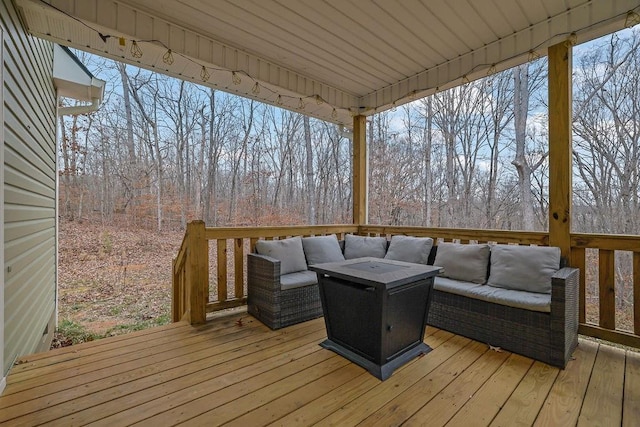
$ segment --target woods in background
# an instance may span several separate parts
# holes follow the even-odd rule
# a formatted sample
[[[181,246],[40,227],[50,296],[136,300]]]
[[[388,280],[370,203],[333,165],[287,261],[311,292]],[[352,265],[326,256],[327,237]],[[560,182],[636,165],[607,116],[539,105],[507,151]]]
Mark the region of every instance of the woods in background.
[[[351,143],[348,130],[298,114],[94,56],[78,54],[96,76],[108,80],[108,93],[100,110],[90,115],[60,118],[60,214],[70,219],[98,216],[105,222],[119,221],[154,230],[182,229],[189,219],[203,218],[209,226],[351,223]],[[548,189],[547,66],[545,57],[368,118],[369,173],[369,223],[384,224],[535,230],[547,230]],[[588,49],[574,50],[574,231],[636,234],[639,226],[640,112],[640,33],[628,30],[597,41]]]

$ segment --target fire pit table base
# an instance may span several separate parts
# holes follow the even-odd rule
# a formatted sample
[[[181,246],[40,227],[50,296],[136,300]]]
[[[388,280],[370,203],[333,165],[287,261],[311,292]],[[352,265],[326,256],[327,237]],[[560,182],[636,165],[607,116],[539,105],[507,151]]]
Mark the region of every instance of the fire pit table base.
[[[375,377],[383,381],[390,377],[395,370],[406,363],[415,358],[428,353],[433,349],[424,343],[420,343],[414,347],[394,358],[385,364],[379,365],[372,361],[367,359],[348,349],[328,339],[319,344],[322,347],[332,351],[344,357],[350,361],[362,367]]]
[[[440,271],[439,267],[375,258],[362,258],[344,261],[313,265],[308,268],[318,273],[318,281],[328,339],[321,343],[322,347],[331,350],[364,368],[380,380],[385,380],[401,365],[431,350],[423,341],[431,291],[434,277]]]

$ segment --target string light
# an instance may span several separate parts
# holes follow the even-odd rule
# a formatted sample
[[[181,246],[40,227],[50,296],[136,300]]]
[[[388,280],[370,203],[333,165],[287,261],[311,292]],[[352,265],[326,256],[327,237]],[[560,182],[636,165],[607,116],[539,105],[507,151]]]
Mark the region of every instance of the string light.
[[[279,94],[276,100],[276,104],[279,106],[282,106],[283,105],[282,96],[280,95]]]
[[[119,37],[119,41],[118,45],[120,50],[124,50],[126,46],[126,39],[123,37]]]
[[[174,59],[171,48],[170,50],[169,48],[166,53],[163,56],[163,62],[168,65],[172,65],[174,63]]]
[[[232,73],[232,80],[233,84],[238,85],[241,83],[241,78],[238,73],[237,74],[234,70]]]
[[[299,98],[298,108],[301,110],[304,110],[305,108],[305,104],[302,98]]]
[[[141,49],[138,45],[136,41],[134,40],[132,43],[130,52],[132,57],[135,58],[141,58],[143,55],[143,53]]]
[[[640,15],[631,9],[627,14],[625,21],[625,26],[626,28],[630,28],[638,24],[640,24]]]
[[[260,92],[260,86],[258,82],[255,82],[255,83],[252,89],[252,93],[255,95],[258,95]]]
[[[325,102],[324,101],[321,96],[316,94],[315,97],[316,103],[317,105],[321,105]]]
[[[487,73],[487,76],[490,76],[496,73],[496,64],[492,64],[489,69]]]
[[[334,108],[332,109],[331,118],[333,119],[337,119],[338,115],[336,109]]]
[[[210,74],[205,66],[202,66],[200,74],[200,76],[203,82],[207,82],[209,80],[210,76]]]

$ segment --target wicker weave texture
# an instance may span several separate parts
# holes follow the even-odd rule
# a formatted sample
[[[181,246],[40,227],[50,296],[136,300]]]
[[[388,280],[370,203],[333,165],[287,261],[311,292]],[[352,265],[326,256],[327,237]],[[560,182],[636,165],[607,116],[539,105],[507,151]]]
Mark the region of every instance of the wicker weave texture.
[[[323,316],[318,284],[285,290],[281,290],[280,277],[280,261],[259,254],[247,254],[248,307],[248,312],[272,329],[277,329]]]
[[[552,278],[552,294],[551,313],[536,312],[478,300],[437,290],[433,291],[427,324],[464,336],[559,367],[564,368],[577,344],[578,306],[578,269],[563,268]]]

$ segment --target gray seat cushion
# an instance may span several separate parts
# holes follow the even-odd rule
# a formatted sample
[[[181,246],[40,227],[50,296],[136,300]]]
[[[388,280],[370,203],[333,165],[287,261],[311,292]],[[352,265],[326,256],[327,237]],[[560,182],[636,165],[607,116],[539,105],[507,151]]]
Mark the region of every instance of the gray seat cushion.
[[[551,290],[551,278],[560,266],[560,249],[556,247],[532,246],[500,245],[494,245],[491,249],[491,263],[488,284],[492,286],[508,289],[550,294]]]
[[[294,272],[307,270],[307,266],[302,244],[301,236],[291,238],[278,240],[259,240],[256,244],[256,250],[258,254],[265,255],[278,260],[281,262],[280,269],[280,273],[283,275]]]
[[[369,237],[347,234],[345,237],[345,244],[344,255],[345,259],[352,259],[364,257],[369,257],[384,258],[387,250],[387,241],[385,237]]]
[[[433,245],[433,239],[428,237],[417,237],[398,235],[393,235],[384,258],[387,259],[415,263],[427,264],[430,252]]]
[[[459,244],[442,242],[438,244],[434,265],[444,267],[444,272],[440,276],[458,280],[480,284],[484,284],[486,280],[488,266],[490,253],[490,247],[486,244]]]
[[[281,290],[285,290],[290,289],[317,284],[317,273],[307,270],[304,271],[302,271],[281,275],[280,278]]]
[[[551,304],[551,295],[524,291],[500,288],[487,285],[481,285],[440,277],[436,277],[434,281],[434,289],[497,304],[533,311],[546,312],[550,312]]]
[[[345,259],[336,236],[334,233],[333,235],[308,237],[302,238],[302,244],[308,265],[311,265],[330,262],[344,261]]]

